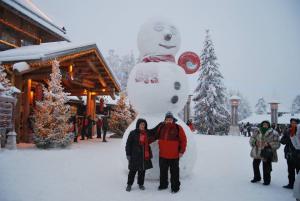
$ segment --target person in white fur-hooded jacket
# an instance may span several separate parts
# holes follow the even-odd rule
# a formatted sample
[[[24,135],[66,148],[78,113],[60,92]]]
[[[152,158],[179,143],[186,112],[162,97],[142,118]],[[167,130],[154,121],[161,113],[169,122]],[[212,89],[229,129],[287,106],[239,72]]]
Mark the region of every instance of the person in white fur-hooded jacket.
[[[293,145],[298,152],[300,152],[300,125],[297,126],[297,131],[295,136],[291,137],[291,142],[292,140]],[[297,201],[300,201],[300,173],[298,173],[294,186],[294,197],[295,197]]]

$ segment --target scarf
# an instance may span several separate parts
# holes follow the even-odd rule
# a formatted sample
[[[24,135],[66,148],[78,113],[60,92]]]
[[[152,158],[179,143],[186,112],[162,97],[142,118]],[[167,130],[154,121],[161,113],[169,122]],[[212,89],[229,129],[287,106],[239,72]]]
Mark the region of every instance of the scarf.
[[[144,148],[144,158],[145,160],[149,160],[150,159],[150,155],[149,144],[147,134],[145,131],[140,131],[139,141],[140,145],[142,145]]]
[[[156,55],[152,56],[148,56],[143,58],[142,62],[148,63],[149,62],[171,62],[175,63],[175,57],[172,55]]]
[[[295,136],[297,129],[297,127],[293,126],[290,128],[290,137],[291,137]]]
[[[265,135],[265,134],[268,130],[270,128],[265,128],[263,127],[260,129],[262,134]]]

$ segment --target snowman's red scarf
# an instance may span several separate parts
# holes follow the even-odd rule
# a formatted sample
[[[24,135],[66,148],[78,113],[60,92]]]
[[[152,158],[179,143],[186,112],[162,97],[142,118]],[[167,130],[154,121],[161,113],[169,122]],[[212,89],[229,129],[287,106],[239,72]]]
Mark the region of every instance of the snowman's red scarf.
[[[175,57],[172,55],[157,55],[153,56],[148,56],[143,58],[142,62],[148,63],[149,62],[171,62],[175,63]]]

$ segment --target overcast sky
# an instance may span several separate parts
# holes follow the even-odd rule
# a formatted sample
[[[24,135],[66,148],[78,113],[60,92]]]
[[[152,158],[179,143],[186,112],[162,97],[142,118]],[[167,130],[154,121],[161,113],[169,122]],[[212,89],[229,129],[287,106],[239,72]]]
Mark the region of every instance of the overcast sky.
[[[253,108],[259,97],[264,97],[266,101],[276,98],[282,103],[282,107],[289,109],[292,101],[296,95],[300,93],[300,0],[176,0],[65,0],[34,0],[32,1],[57,24],[65,26],[70,39],[75,42],[96,42],[101,52],[106,56],[109,49],[115,49],[118,54],[122,55],[133,51],[137,58],[138,54],[136,38],[140,25],[150,18],[160,16],[170,19],[178,28],[181,34],[182,42],[180,51],[177,57],[184,51],[193,51],[200,54],[203,46],[206,29],[210,29],[221,71],[224,77],[224,83],[227,88],[238,90],[247,97]],[[190,76],[191,91],[195,88],[197,75]]]

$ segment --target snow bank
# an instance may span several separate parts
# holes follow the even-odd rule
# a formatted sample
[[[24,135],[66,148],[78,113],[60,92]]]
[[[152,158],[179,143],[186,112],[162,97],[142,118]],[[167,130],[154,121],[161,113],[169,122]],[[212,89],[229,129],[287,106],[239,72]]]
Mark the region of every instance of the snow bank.
[[[139,190],[135,182],[131,193],[125,192],[127,177],[124,173],[119,162],[119,156],[125,154],[125,150],[120,150],[121,139],[108,139],[109,143],[103,143],[97,139],[90,141],[81,141],[77,144],[73,144],[71,148],[63,150],[38,150],[30,146],[22,146],[22,150],[13,151],[3,150],[0,153],[0,201],[31,201],[35,200],[44,201],[63,201],[67,200],[78,201],[110,201],[164,201],[168,200],[177,201],[192,201],[196,200],[211,201],[294,201],[291,190],[283,189],[282,186],[288,183],[286,162],[283,155],[283,146],[279,151],[279,163],[273,163],[272,181],[270,186],[264,186],[260,183],[254,184],[250,183],[252,176],[252,161],[249,155],[250,149],[248,142],[249,138],[229,136],[213,136],[195,135],[195,139],[198,149],[198,159],[191,177],[181,180],[181,191],[177,194],[171,194],[170,190],[158,191],[158,181],[145,181],[146,191]]]

